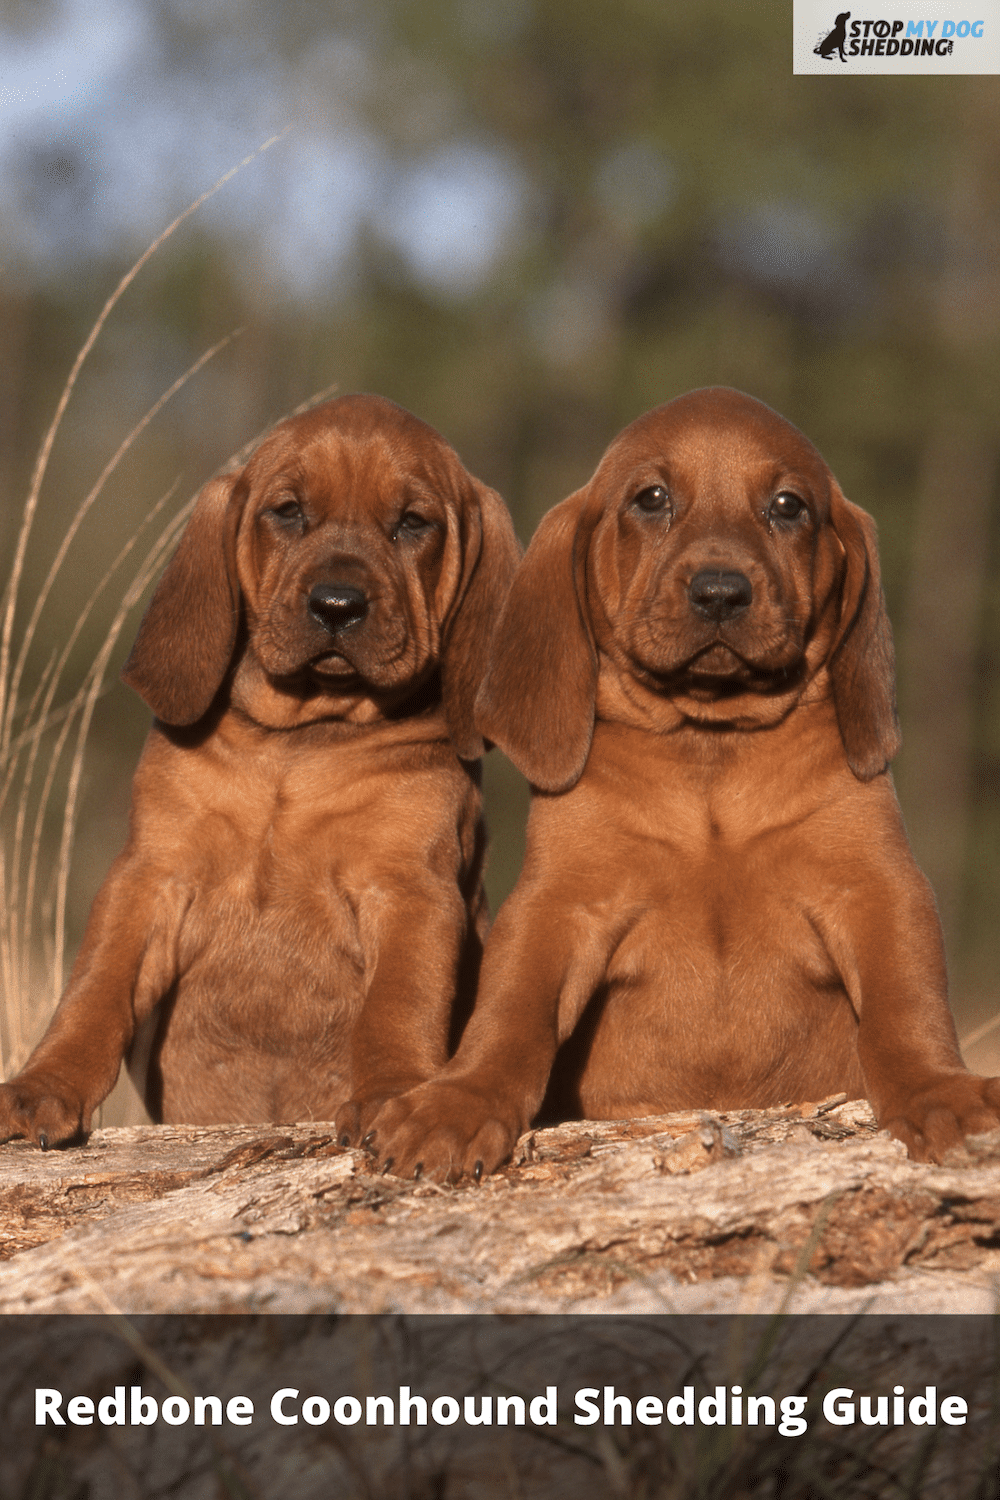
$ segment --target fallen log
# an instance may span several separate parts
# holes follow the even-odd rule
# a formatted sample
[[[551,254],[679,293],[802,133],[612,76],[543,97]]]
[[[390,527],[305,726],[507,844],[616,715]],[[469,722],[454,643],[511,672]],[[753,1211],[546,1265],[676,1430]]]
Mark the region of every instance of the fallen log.
[[[0,1147],[0,1313],[329,1312],[378,1313],[805,1311],[995,1311],[994,1278],[1000,1269],[1000,1132],[974,1140],[965,1156],[941,1166],[918,1165],[876,1127],[866,1104],[838,1099],[761,1111],[701,1112],[622,1122],[572,1122],[528,1134],[508,1167],[482,1183],[448,1187],[375,1175],[370,1157],[337,1146],[331,1125],[124,1128],[96,1130],[84,1146],[44,1153],[21,1141]]]

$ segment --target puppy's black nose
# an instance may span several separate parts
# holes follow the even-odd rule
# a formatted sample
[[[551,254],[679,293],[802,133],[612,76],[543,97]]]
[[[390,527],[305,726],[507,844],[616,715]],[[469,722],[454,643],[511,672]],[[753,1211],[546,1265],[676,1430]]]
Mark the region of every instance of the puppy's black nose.
[[[314,586],[310,593],[308,607],[311,614],[329,633],[335,634],[357,623],[365,617],[369,604],[364,593],[354,586],[336,583],[322,583]]]
[[[730,618],[746,609],[752,603],[752,586],[750,581],[742,572],[704,569],[698,572],[691,580],[688,590],[690,603],[699,614],[720,621]]]

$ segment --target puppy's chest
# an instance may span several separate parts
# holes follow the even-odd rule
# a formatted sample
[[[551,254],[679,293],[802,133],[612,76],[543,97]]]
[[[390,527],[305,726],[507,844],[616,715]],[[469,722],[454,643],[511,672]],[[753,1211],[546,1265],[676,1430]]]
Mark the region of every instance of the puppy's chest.
[[[335,988],[339,993],[361,992],[377,958],[380,934],[391,890],[401,876],[420,881],[428,855],[401,815],[398,795],[379,795],[379,788],[330,788],[315,780],[303,787],[290,779],[249,790],[244,784],[221,788],[196,813],[197,837],[188,829],[185,907],[179,935],[179,967],[183,975],[227,975],[252,992],[285,982],[306,990]],[[439,835],[457,844],[454,820]]]
[[[707,800],[690,809],[679,803],[652,821],[623,817],[618,836],[629,874],[627,885],[631,917],[609,968],[609,975],[657,988],[693,988],[725,1005],[765,986],[778,986],[784,993],[825,988],[838,982],[817,927],[816,915],[836,904],[842,876],[835,863],[817,857],[815,841],[797,820],[768,828],[743,817],[729,817]]]
[[[850,896],[852,868],[832,851],[829,861],[812,831],[791,825],[737,841],[709,828],[692,838],[692,827],[646,838],[618,829],[628,874],[618,908],[620,925],[607,963],[581,1097],[589,1114],[609,1116],[641,1107],[649,1112],[709,1104],[722,1108],[773,1104],[787,1098],[821,1098],[838,1090],[860,1090],[854,1050],[857,1021],[848,995],[848,976],[840,972],[823,936],[840,921]],[[626,1098],[619,1083],[627,1057],[630,1082]]]
[[[367,900],[350,875],[359,863],[351,828],[337,828],[335,821],[302,839],[280,825],[264,829],[256,839],[237,838],[229,829],[214,829],[213,853],[195,874],[180,934],[180,971],[217,971],[255,988],[275,985],[279,971],[289,984],[335,978],[361,983],[366,967],[365,920]]]

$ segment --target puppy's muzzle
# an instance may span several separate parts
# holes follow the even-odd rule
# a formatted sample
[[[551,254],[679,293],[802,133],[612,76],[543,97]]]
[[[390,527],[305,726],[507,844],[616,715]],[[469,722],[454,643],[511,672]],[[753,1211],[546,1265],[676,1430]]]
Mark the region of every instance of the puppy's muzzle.
[[[721,622],[730,619],[746,610],[752,602],[752,584],[745,574],[735,571],[703,569],[693,577],[688,587],[689,601],[694,611],[701,616]]]
[[[336,583],[322,583],[314,586],[309,595],[308,604],[309,612],[328,633],[334,635],[362,621],[368,612],[368,599],[363,591],[351,585]]]

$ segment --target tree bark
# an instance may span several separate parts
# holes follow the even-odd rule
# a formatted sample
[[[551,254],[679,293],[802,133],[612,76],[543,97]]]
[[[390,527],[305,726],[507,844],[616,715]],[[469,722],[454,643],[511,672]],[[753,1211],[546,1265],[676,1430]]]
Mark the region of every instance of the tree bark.
[[[867,1104],[837,1100],[771,1110],[675,1115],[628,1122],[577,1122],[532,1132],[521,1140],[514,1163],[480,1185],[449,1187],[373,1175],[368,1156],[336,1146],[331,1125],[131,1128],[96,1130],[84,1147],[43,1154],[21,1141],[0,1148],[1,1312],[485,1312],[844,1311],[870,1307],[917,1311],[993,1311],[992,1275],[1000,1265],[1000,1133],[973,1141],[970,1156],[941,1167],[916,1164],[875,1128]]]

